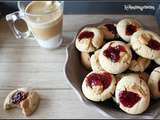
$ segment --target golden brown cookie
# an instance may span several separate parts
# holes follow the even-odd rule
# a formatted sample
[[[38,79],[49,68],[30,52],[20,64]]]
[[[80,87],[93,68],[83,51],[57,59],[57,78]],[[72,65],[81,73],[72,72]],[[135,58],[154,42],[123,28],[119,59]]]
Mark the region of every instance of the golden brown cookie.
[[[104,36],[104,38],[108,40],[112,40],[118,37],[117,31],[116,28],[116,24],[103,24],[97,27],[103,32]]]
[[[133,34],[134,33],[139,30],[142,29],[141,23],[135,19],[131,18],[127,18],[120,20],[118,23],[116,29],[117,27],[117,31],[119,35],[124,41],[129,42],[131,38],[131,37]]]
[[[95,52],[91,57],[90,61],[92,70],[95,71],[103,71],[104,70],[101,66],[99,62],[99,54],[101,49],[100,49],[96,51]]]
[[[115,87],[116,81],[113,75],[104,71],[100,71],[96,72],[97,71],[93,71],[91,72],[85,77],[83,82],[82,85],[82,91],[85,97],[90,100],[100,102],[98,101],[103,101],[107,99],[111,98],[115,90]]]
[[[23,114],[27,116],[31,115],[37,108],[40,102],[40,98],[37,92],[36,92],[32,90],[30,90],[26,88],[18,88],[18,89],[11,91],[6,98],[4,102],[4,109],[7,110],[14,108],[19,108],[21,109]]]
[[[149,107],[150,101],[150,92],[148,87],[145,81],[140,78],[138,74],[132,74],[122,77],[122,78],[118,83],[116,87],[115,95],[116,99],[116,101],[119,105],[120,108],[127,113],[132,114],[139,114],[143,112]]]
[[[77,49],[82,52],[88,52],[86,53],[92,52],[101,47],[103,43],[103,39],[104,37],[102,31],[95,27],[84,27],[78,34],[76,38],[75,44]]]

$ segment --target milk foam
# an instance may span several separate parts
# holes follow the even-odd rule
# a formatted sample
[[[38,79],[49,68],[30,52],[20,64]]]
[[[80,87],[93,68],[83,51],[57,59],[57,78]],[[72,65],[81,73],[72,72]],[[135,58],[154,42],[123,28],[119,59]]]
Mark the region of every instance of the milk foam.
[[[25,10],[25,12],[30,14],[32,16],[28,16],[26,19],[28,23],[32,26],[37,27],[48,27],[52,25],[57,24],[58,21],[59,23],[59,21],[62,16],[63,12],[60,8],[60,3],[57,1],[33,1],[31,2],[27,5],[27,6]]]

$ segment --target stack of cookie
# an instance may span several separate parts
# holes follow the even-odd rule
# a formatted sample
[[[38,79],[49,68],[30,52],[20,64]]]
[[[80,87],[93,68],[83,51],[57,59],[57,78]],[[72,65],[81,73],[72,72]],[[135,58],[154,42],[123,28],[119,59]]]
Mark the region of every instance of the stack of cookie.
[[[82,90],[86,98],[92,101],[97,102],[104,101],[111,98],[117,103],[122,110],[130,114],[139,114],[145,111],[148,107],[150,103],[150,98],[156,99],[160,97],[160,67],[155,68],[149,75],[145,71],[150,65],[151,61],[155,61],[160,66],[160,36],[154,32],[144,29],[140,22],[135,19],[131,18],[126,18],[121,20],[117,24],[113,23],[108,24],[102,24],[98,26],[93,27],[90,26],[82,28],[77,35],[75,43],[76,47],[80,52],[81,58],[82,63],[85,68],[91,71],[84,79],[82,86]]]

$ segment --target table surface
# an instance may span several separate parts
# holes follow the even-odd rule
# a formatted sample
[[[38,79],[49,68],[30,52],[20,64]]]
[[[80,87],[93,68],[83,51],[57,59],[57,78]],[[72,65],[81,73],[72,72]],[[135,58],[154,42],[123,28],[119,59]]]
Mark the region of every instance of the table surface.
[[[3,19],[0,20],[0,118],[26,118],[19,109],[14,109],[7,111],[3,111],[3,103],[5,98],[10,91],[17,88],[24,87],[31,87],[35,89],[40,94],[41,98],[41,102],[39,107],[33,115],[27,118],[96,118],[98,119],[107,117],[102,115],[96,111],[82,104],[74,92],[68,84],[65,78],[63,70],[66,57],[66,52],[65,50],[67,46],[73,39],[74,34],[79,28],[88,23],[96,23],[101,21],[105,18],[110,18],[114,16],[110,15],[64,15],[64,20],[63,31],[64,40],[62,44],[58,49],[52,50],[47,50],[39,47],[36,41],[30,40],[18,40],[14,37],[9,28],[5,20]],[[155,19],[151,17],[149,21]]]

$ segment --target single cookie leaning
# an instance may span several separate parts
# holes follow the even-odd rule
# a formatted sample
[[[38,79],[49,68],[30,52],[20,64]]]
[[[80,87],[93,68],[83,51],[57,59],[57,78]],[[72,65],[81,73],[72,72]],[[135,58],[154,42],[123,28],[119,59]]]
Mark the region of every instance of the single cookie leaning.
[[[119,105],[120,108],[124,111],[130,114],[139,114],[143,112],[148,108],[150,101],[150,92],[148,87],[146,83],[142,78],[141,80],[138,74],[132,74],[130,75],[124,76],[118,83],[116,87],[115,95],[116,99],[116,101]]]
[[[101,24],[101,25],[97,27],[103,32],[104,36],[105,39],[110,40],[116,39],[118,36],[116,28],[116,24]]]
[[[151,61],[152,60],[147,59],[137,55],[134,51],[130,50],[132,51],[132,60],[130,66],[129,65],[129,70],[136,72],[143,72],[149,65]]]
[[[132,35],[131,40],[131,45],[134,51],[139,55],[145,58],[152,59],[154,59],[160,57],[160,36],[157,36],[159,35],[151,31],[145,30],[141,30],[136,32]]]
[[[98,102],[99,101],[105,101],[107,99],[111,98],[115,90],[115,87],[116,81],[113,75],[104,71],[95,72],[94,70],[94,72],[90,72],[85,78],[82,84],[82,91],[86,98],[90,100]]]
[[[106,43],[102,48],[101,52],[100,50],[99,59],[100,65],[101,65],[103,69],[110,73],[115,74],[121,73],[122,72],[126,70],[129,66],[132,58],[132,54],[130,49],[127,44],[123,43],[125,42],[117,41],[113,41]]]
[[[100,64],[99,61],[99,54],[101,49],[100,49],[96,51],[95,52],[91,57],[90,61],[92,70],[95,71],[103,71],[103,69]]]
[[[154,69],[151,73],[148,81],[148,85],[150,89],[151,93],[151,97],[157,99],[155,98],[160,98],[160,67],[158,67]]]
[[[13,90],[13,91],[9,93],[4,102],[4,109],[7,110],[14,108],[20,108],[22,109],[22,113],[27,116],[31,115],[37,108],[39,104],[40,100],[40,98],[38,94],[38,93],[32,90],[30,90],[26,88],[18,88],[20,89]]]
[[[133,33],[141,29],[142,29],[142,27],[140,23],[140,21],[139,23],[136,19],[130,18],[126,18],[121,20],[118,22],[116,29],[117,27],[117,31],[120,37],[127,42],[129,42]]]
[[[82,52],[88,52],[86,53],[92,52],[101,47],[103,43],[103,38],[104,38],[103,34],[98,28],[94,27],[84,27],[78,34],[76,38],[75,44],[77,49]]]

